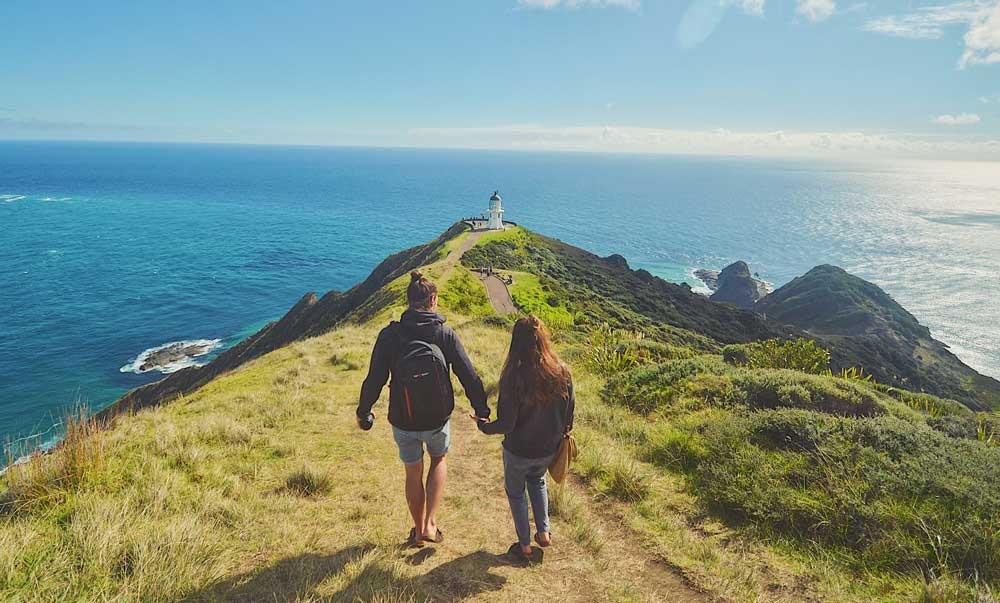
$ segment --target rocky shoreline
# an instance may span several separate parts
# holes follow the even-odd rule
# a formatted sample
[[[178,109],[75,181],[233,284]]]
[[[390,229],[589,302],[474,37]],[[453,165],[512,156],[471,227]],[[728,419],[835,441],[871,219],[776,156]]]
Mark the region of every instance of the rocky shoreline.
[[[167,374],[196,364],[195,358],[205,356],[220,346],[221,340],[215,339],[213,340],[198,340],[173,342],[145,350],[129,363],[120,368],[121,372],[129,372],[139,374],[155,371]]]
[[[743,261],[737,261],[721,270],[701,269],[694,269],[694,275],[702,281],[712,293],[709,298],[713,301],[731,303],[745,309],[752,310],[755,303],[770,293],[773,289],[772,284],[751,275],[748,264]]]

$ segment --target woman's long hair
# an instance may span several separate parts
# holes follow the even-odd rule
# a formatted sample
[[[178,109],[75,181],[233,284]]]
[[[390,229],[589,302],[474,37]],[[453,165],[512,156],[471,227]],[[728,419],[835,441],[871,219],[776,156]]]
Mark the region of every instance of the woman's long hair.
[[[529,403],[550,403],[568,398],[570,373],[553,349],[547,327],[536,317],[531,315],[518,320],[513,328],[510,349],[500,379],[499,386],[501,394],[505,396],[515,396]]]

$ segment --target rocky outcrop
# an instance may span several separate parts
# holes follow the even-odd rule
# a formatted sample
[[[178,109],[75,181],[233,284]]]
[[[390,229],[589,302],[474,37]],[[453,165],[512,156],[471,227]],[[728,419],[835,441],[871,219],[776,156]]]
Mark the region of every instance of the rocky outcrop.
[[[1000,406],[1000,382],[974,370],[949,351],[946,345],[933,338],[929,330],[878,286],[832,265],[821,265],[798,277],[757,302],[754,309],[768,319],[803,329],[831,351],[834,370],[850,366],[860,366],[881,383],[959,400],[972,409],[981,410]]]
[[[730,303],[745,309],[753,309],[755,303],[769,293],[769,287],[767,283],[753,277],[750,272],[749,266],[743,261],[737,261],[714,275],[704,270],[696,271],[696,275],[714,292],[710,297],[710,301]]]

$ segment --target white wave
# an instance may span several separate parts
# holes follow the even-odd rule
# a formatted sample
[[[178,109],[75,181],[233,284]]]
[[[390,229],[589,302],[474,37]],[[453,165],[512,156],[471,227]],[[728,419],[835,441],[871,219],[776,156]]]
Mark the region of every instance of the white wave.
[[[693,267],[688,269],[688,275],[691,281],[695,283],[700,283],[700,285],[696,285],[691,288],[692,292],[708,297],[712,295],[712,291],[703,280],[696,276],[696,268]]]
[[[25,198],[25,195],[0,195],[0,201],[9,202],[14,202]]]
[[[222,343],[221,339],[201,339],[197,340],[186,340],[171,342],[145,350],[120,368],[120,372],[140,374],[154,371],[158,371],[164,374],[168,374],[193,366],[200,366],[204,365],[195,359],[202,357],[217,349]],[[158,364],[143,368],[152,355],[158,352],[175,346],[196,348],[195,352],[186,355],[173,361],[162,365]]]

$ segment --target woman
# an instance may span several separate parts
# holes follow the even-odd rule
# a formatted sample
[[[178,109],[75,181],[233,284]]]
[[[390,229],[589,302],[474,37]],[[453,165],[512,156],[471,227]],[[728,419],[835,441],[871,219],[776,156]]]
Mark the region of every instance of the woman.
[[[558,450],[564,435],[572,429],[575,403],[570,372],[553,350],[547,329],[536,316],[528,316],[517,321],[513,329],[509,353],[500,378],[497,417],[493,422],[477,419],[479,430],[487,434],[505,434],[503,445],[505,488],[512,514],[518,539],[507,551],[518,560],[527,561],[531,553],[527,492],[535,519],[536,531],[535,540],[541,548],[551,545],[549,525],[547,490],[545,474]]]

